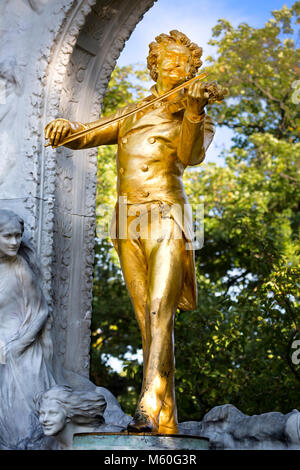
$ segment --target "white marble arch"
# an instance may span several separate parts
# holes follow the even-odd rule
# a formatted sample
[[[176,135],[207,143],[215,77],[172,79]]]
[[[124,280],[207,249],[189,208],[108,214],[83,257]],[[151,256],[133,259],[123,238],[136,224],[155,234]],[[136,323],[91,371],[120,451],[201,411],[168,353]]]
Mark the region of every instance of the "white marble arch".
[[[62,116],[75,120],[90,121],[97,118],[109,78],[125,42],[143,15],[153,4],[155,0],[1,0],[0,13],[0,206],[14,210],[25,219],[27,235],[31,240],[41,261],[44,287],[53,310],[55,354],[63,363],[66,368],[85,376],[89,376],[89,360],[93,254],[95,223],[96,167],[96,149],[74,153],[69,150],[44,148],[43,128],[49,120]]]

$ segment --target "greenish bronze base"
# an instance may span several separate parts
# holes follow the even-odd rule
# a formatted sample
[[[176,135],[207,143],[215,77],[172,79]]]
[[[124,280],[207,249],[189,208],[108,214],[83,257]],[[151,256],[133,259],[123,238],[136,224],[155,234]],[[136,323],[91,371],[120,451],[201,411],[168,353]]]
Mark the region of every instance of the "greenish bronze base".
[[[173,435],[159,434],[143,433],[137,434],[125,432],[121,433],[90,433],[74,434],[72,449],[77,450],[162,450],[208,450],[209,446],[209,440],[198,436],[184,435]]]

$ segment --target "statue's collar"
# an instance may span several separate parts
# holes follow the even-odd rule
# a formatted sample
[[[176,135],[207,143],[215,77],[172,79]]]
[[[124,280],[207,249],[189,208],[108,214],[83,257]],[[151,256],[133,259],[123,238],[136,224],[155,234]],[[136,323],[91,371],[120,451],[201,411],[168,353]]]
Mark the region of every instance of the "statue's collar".
[[[164,102],[166,101],[161,102],[160,105],[162,104],[167,105],[168,109],[172,114],[180,111],[186,108],[186,96],[181,96],[179,97],[175,97],[177,98],[170,102]],[[155,98],[160,96],[162,95],[159,95],[155,84],[150,89],[152,96],[148,98],[152,99],[154,95]]]

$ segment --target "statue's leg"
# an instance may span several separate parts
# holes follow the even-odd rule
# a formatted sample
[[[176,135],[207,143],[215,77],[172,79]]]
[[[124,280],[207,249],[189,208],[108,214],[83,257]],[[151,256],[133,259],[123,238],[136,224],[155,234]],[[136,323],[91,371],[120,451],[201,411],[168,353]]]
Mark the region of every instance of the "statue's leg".
[[[149,332],[147,335],[146,327],[146,323],[149,324],[146,320],[147,310],[146,312],[147,292],[147,262],[140,241],[127,238],[129,239],[120,239],[117,241],[118,245],[118,252],[121,266],[124,278],[135,313],[141,333],[142,338],[143,356],[143,362],[144,370],[147,360],[147,356],[149,348]]]
[[[177,409],[176,405],[175,392],[175,387],[174,374],[168,378],[167,388],[162,407],[159,417],[159,427],[158,432],[161,434],[177,434],[178,432]]]
[[[177,426],[176,407],[174,387],[174,318],[183,283],[183,264],[185,245],[184,239],[175,239],[171,237],[158,241],[160,239],[142,240],[148,264],[148,276],[149,282],[148,287],[147,308],[149,312],[148,318],[150,335],[150,342],[148,359],[146,364],[143,385],[133,424],[130,429],[137,432],[148,431],[159,431],[160,415],[162,409],[162,432],[177,433]]]

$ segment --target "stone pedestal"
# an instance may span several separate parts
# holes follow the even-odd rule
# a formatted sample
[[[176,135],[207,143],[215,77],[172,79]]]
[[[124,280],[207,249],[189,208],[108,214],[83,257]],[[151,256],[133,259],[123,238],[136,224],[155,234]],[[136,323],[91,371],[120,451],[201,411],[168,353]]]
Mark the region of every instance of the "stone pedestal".
[[[149,451],[156,450],[194,450],[196,451],[209,449],[209,440],[198,436],[184,435],[176,435],[154,434],[147,433],[141,434],[134,434],[125,432],[127,433],[83,433],[74,435],[72,450],[145,450]]]

